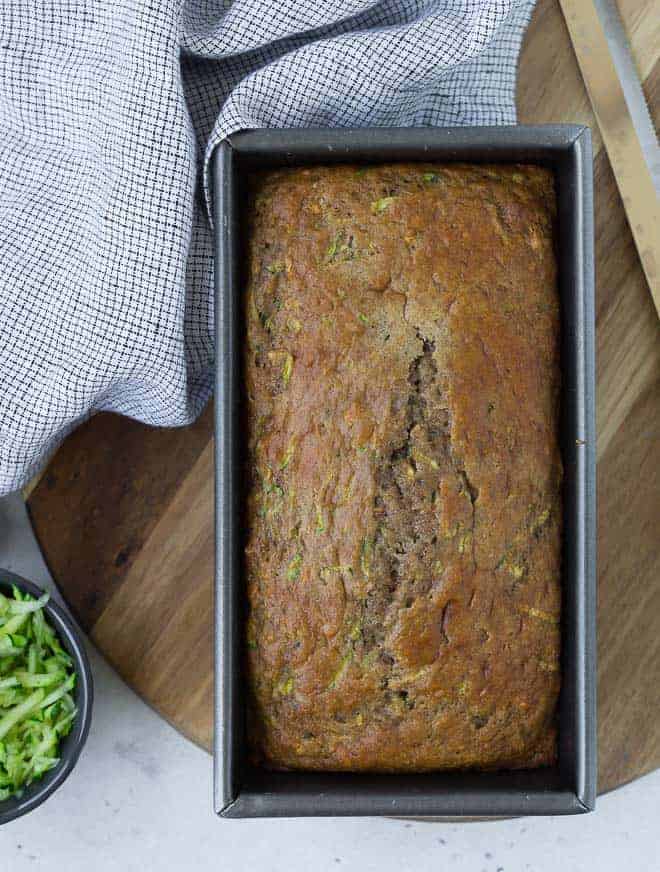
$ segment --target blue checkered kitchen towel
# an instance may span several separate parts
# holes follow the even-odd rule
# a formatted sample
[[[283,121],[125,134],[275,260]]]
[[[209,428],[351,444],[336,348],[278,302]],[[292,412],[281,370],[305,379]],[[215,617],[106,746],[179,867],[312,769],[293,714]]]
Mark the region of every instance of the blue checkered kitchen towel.
[[[213,147],[227,134],[243,128],[276,127],[467,125],[513,123],[516,58],[534,0],[156,0],[6,0],[0,3],[0,494],[25,484],[69,431],[97,410],[112,410],[158,426],[186,425],[200,412],[212,389],[212,264],[210,223],[204,207],[203,176]]]

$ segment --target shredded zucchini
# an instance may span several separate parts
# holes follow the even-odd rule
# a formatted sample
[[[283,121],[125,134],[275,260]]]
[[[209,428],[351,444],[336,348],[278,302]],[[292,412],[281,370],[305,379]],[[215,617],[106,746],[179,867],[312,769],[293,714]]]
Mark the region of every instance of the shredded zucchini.
[[[59,741],[69,733],[77,713],[72,694],[76,679],[72,660],[62,647],[54,630],[44,616],[43,609],[49,598],[48,593],[36,599],[13,586],[13,598],[0,593],[0,801],[13,796],[20,796],[26,786],[39,779],[59,762]]]
[[[394,202],[396,198],[391,196],[389,196],[376,200],[371,203],[371,210],[373,214],[378,214],[384,211]]]
[[[288,580],[295,581],[299,579],[302,563],[302,553],[298,552],[289,563],[286,574]]]

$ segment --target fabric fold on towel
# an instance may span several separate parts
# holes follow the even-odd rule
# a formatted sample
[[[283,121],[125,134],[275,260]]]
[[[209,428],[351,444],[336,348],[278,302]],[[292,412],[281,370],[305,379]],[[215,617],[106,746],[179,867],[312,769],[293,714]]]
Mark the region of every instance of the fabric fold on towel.
[[[71,430],[97,411],[114,411],[156,426],[183,426],[193,421],[209,398],[213,382],[213,295],[212,232],[203,192],[213,150],[226,135],[242,129],[268,127],[452,126],[515,123],[516,60],[534,0],[214,0],[19,0],[0,6],[0,456],[0,494],[24,485]]]

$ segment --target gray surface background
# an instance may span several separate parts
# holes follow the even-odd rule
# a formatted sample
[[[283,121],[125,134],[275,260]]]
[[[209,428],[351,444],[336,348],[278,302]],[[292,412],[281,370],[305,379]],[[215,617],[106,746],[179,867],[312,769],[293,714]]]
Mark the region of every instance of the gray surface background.
[[[235,872],[319,872],[349,870],[364,872],[547,872],[656,872],[660,867],[660,834],[657,825],[660,802],[660,771],[600,799],[594,814],[566,818],[527,818],[486,823],[445,824],[375,819],[337,819],[220,821],[211,812],[212,768],[209,756],[182,738],[134,695],[95,652],[91,652],[96,683],[95,715],[89,741],[77,768],[58,793],[35,812],[0,829],[0,872],[116,872],[182,872],[226,869]],[[52,583],[36,547],[21,499],[13,497],[0,501],[0,564],[45,585]]]

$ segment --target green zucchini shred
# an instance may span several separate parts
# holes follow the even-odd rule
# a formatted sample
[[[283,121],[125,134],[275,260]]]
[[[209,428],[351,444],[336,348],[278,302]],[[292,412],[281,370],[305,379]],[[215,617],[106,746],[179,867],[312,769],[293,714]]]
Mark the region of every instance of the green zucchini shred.
[[[373,201],[371,204],[371,210],[373,214],[378,214],[384,211],[393,203],[396,198],[391,196],[389,196]]]
[[[287,352],[286,353],[284,361],[282,368],[282,375],[285,386],[289,383],[292,373],[293,369],[294,359],[291,353]]]
[[[302,563],[302,553],[298,552],[291,560],[287,569],[287,579],[291,581],[295,581],[299,579]]]
[[[373,552],[373,540],[368,537],[364,537],[361,547],[360,562],[363,575],[368,579],[371,567]]]

